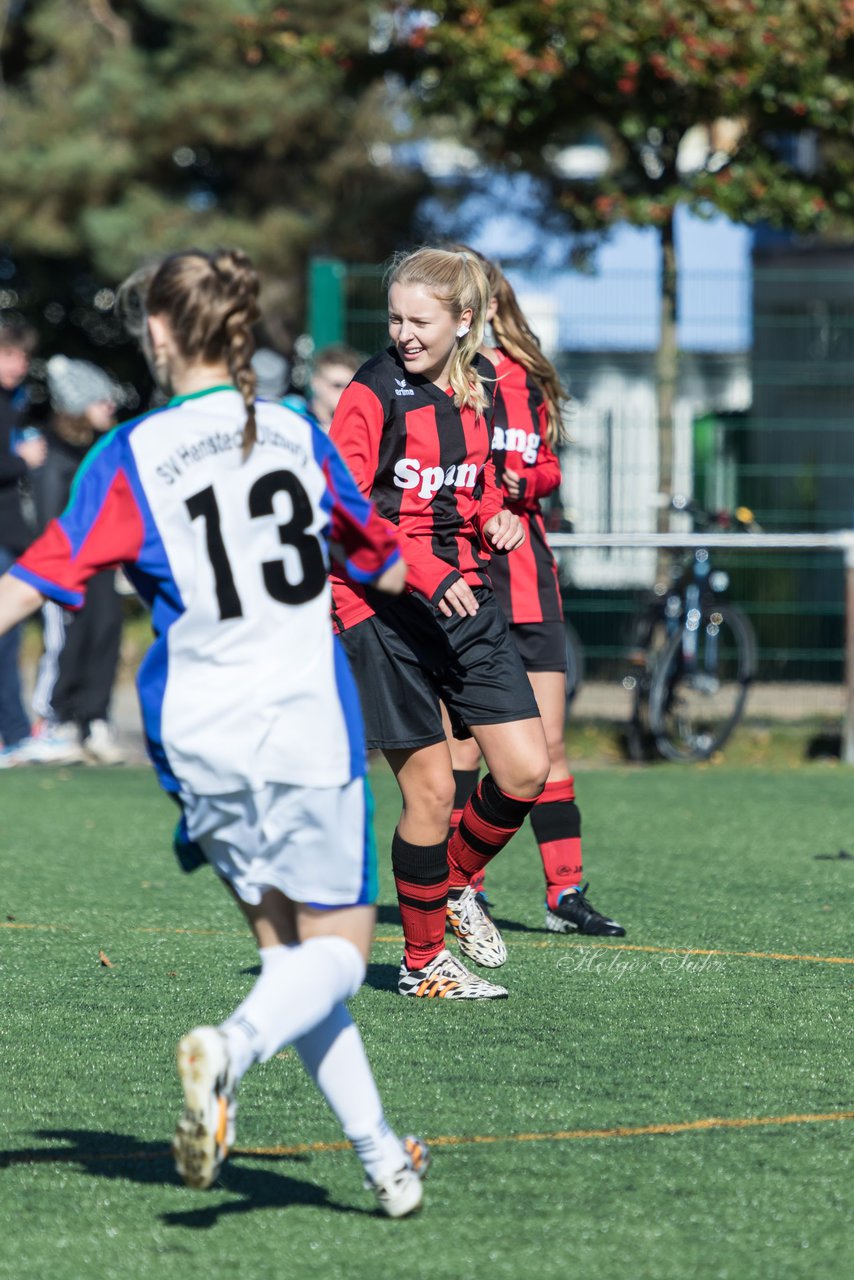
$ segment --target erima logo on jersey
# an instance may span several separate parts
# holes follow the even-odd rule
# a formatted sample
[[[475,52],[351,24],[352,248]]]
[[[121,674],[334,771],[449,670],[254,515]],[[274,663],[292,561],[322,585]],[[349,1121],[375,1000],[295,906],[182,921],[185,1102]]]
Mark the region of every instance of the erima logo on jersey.
[[[425,499],[429,498],[444,486],[456,488],[474,489],[477,479],[477,468],[473,463],[453,464],[446,468],[436,466],[422,467],[417,459],[405,458],[397,460],[394,470],[394,484],[404,489],[418,489],[418,496]]]
[[[398,396],[414,396],[415,394],[414,390],[407,387],[406,380],[395,378],[396,387],[395,388],[395,394]]]
[[[524,461],[530,465],[536,464],[541,437],[538,433],[529,433],[517,428],[504,428],[496,426],[493,433],[492,446],[493,451],[502,451],[520,454]]]

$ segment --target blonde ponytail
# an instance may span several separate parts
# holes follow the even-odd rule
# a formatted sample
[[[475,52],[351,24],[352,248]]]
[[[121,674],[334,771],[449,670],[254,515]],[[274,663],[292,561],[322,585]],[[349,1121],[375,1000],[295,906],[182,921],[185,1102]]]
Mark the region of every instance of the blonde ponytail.
[[[491,322],[496,341],[501,350],[524,367],[542,393],[546,405],[547,419],[546,439],[551,448],[565,440],[562,408],[568,396],[553,365],[542,352],[539,340],[529,326],[512,287],[498,265],[468,247],[460,245],[452,247],[454,251],[471,255],[479,260],[488,282],[489,297],[497,300],[497,311]]]

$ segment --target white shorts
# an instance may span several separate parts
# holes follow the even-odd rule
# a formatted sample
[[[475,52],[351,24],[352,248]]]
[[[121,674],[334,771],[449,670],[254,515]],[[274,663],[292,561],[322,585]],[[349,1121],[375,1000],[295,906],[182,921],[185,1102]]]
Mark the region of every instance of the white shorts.
[[[292,901],[322,908],[373,904],[377,895],[376,853],[372,825],[372,798],[366,778],[358,777],[342,788],[313,788],[271,782],[259,791],[247,790],[215,796],[180,794],[189,838],[199,844],[208,862],[233,888],[241,900],[257,906],[266,888],[277,888]]]

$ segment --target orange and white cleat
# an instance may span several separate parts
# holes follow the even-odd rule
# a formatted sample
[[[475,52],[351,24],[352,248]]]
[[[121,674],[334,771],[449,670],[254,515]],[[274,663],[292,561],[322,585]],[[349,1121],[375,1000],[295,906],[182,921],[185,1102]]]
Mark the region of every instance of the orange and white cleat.
[[[403,962],[400,969],[398,988],[400,995],[432,999],[438,998],[459,1000],[507,998],[508,993],[505,988],[489,982],[472,974],[459,959],[447,949],[443,950],[423,969],[409,970]]]
[[[184,1094],[184,1109],[177,1125],[172,1147],[177,1170],[186,1185],[198,1189],[205,1189],[212,1185],[234,1141],[236,1112],[235,1088],[226,1040],[221,1031],[213,1027],[197,1027],[182,1038],[177,1049],[177,1063]]]
[[[467,958],[484,967],[496,968],[504,964],[507,958],[507,950],[500,933],[491,916],[484,898],[476,892],[471,884],[453,896],[449,895],[447,906],[447,924],[456,937],[460,950]]]

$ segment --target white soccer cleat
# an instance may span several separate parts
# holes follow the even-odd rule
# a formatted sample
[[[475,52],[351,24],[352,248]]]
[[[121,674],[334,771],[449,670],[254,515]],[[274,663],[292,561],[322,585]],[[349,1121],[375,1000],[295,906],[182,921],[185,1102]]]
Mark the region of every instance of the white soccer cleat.
[[[177,1055],[178,1070],[184,1093],[184,1110],[178,1122],[172,1147],[177,1169],[186,1185],[199,1189],[211,1187],[234,1140],[236,1111],[235,1088],[225,1036],[215,1027],[198,1027],[183,1037],[178,1046]]]
[[[484,904],[471,885],[467,885],[458,898],[449,898],[447,908],[447,921],[458,942],[460,949],[465,956],[483,967],[500,967],[507,960],[507,949],[501,935]]]
[[[367,1184],[376,1196],[380,1210],[390,1217],[401,1218],[410,1215],[421,1207],[423,1196],[422,1182],[430,1165],[430,1154],[425,1140],[412,1136],[402,1138],[402,1144],[406,1153],[407,1164],[385,1179]]]
[[[410,971],[403,962],[400,968],[398,990],[401,995],[413,997],[461,1000],[507,998],[508,993],[506,989],[476,976],[469,971],[462,962],[446,948],[441,951],[425,968]]]

